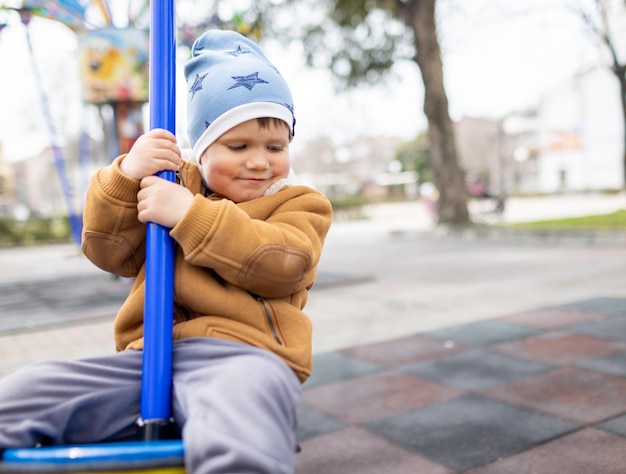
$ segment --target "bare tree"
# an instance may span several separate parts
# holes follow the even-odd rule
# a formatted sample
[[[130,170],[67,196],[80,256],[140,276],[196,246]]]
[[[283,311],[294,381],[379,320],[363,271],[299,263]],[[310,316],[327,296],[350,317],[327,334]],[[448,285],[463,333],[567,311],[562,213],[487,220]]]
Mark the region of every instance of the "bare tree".
[[[609,19],[609,9],[611,5],[609,0],[594,0],[595,10],[585,9],[580,2],[571,7],[582,19],[585,24],[598,40],[606,47],[611,59],[610,70],[614,73],[618,80],[620,87],[620,100],[622,113],[624,124],[624,137],[622,163],[623,163],[623,175],[624,185],[626,188],[626,62],[618,57],[617,45],[611,29],[611,25]],[[617,6],[617,1],[613,3]]]

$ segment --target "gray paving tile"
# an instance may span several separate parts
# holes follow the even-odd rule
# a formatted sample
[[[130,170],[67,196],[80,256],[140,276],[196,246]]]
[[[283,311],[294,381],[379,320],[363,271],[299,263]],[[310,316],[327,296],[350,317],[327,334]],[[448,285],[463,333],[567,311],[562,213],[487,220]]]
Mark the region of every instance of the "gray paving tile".
[[[524,326],[528,326],[547,329],[554,329],[606,319],[608,316],[604,313],[589,311],[577,310],[560,306],[561,307],[543,307],[532,310],[526,310],[521,312],[515,313],[499,318],[500,321]]]
[[[302,441],[314,437],[326,434],[345,428],[347,425],[342,422],[324,414],[310,407],[301,404],[298,409],[298,424],[296,436],[298,441]]]
[[[564,308],[588,311],[600,312],[605,314],[626,316],[626,298],[602,297],[597,297],[573,302],[562,305],[559,307]]]
[[[578,425],[555,418],[478,396],[466,396],[367,424],[367,429],[380,436],[449,468],[460,471],[487,464],[501,458],[523,451],[543,442],[563,435],[577,429]]]
[[[0,285],[0,334],[14,333],[19,331],[48,328],[103,316],[114,316],[131,289],[131,281],[113,279],[110,275],[101,273],[92,275],[65,277],[52,280],[36,280]]]
[[[109,282],[105,279],[101,278],[97,278],[91,281],[79,280],[73,278],[57,281],[56,280],[44,282],[34,288],[29,288],[30,292],[37,295],[41,299],[49,302],[64,301],[68,299],[79,299],[87,297],[93,294],[101,286]]]
[[[20,284],[4,285],[0,286],[0,311],[9,310],[31,304],[36,304],[37,302],[28,292],[24,291]]]
[[[611,340],[626,340],[626,317],[621,317],[617,316],[601,321],[575,326],[567,329],[569,332],[594,336]]]
[[[402,366],[402,370],[417,376],[445,385],[464,390],[475,390],[484,389],[499,384],[512,381],[520,378],[545,372],[551,370],[554,366],[518,358],[478,348],[438,359],[421,362],[414,364]]]
[[[363,375],[375,373],[384,369],[381,366],[354,358],[343,354],[333,352],[315,355],[313,358],[313,370],[311,375],[304,385],[304,389],[322,385],[334,382],[346,380]]]
[[[522,338],[538,334],[544,331],[543,330],[526,326],[522,326],[491,320],[470,323],[425,333],[423,335],[475,346],[483,346]]]
[[[68,317],[64,314],[60,314],[45,307],[45,313],[42,315],[37,313],[33,314],[27,307],[24,311],[8,313],[0,312],[0,334],[6,334],[35,329],[65,324],[69,322]],[[43,312],[43,309],[38,310]]]
[[[587,360],[577,363],[578,366],[618,376],[626,377],[626,352],[619,352],[608,356],[594,359]]]
[[[599,424],[595,426],[601,429],[621,436],[626,437],[626,414],[625,414]]]

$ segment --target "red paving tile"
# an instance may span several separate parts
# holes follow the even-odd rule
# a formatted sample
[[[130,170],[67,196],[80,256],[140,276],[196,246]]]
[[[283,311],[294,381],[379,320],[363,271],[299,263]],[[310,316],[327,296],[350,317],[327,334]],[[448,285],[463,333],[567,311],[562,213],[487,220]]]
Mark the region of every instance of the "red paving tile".
[[[522,312],[502,317],[497,320],[513,324],[526,325],[540,328],[553,329],[585,323],[602,320],[608,318],[605,314],[587,311],[580,311],[563,308],[541,308],[539,309]]]
[[[545,374],[529,377],[482,391],[484,395],[501,401],[534,409],[555,416],[582,423],[595,423],[618,415],[626,411],[626,378],[600,373],[585,369],[570,367],[556,370]]]
[[[350,428],[308,440],[301,443],[302,451],[296,457],[296,474],[380,474],[384,473],[403,474],[453,474],[453,472],[424,458],[403,449],[360,428]]]
[[[419,335],[414,335],[394,340],[356,347],[340,351],[341,353],[383,366],[387,367],[391,367],[414,362],[446,356],[467,348],[467,347],[461,344],[429,338]]]
[[[347,423],[364,423],[404,412],[459,396],[463,393],[458,390],[420,379],[410,375],[392,372],[383,372],[350,380],[313,388],[303,391],[301,402],[317,410]]]
[[[481,468],[473,469],[464,474],[518,474],[523,473],[558,474],[574,473],[623,474],[626,469],[626,439],[621,437],[598,430],[589,428],[542,445]]]
[[[573,364],[582,360],[603,357],[626,349],[626,344],[618,341],[609,341],[589,336],[576,335],[563,333],[550,333],[498,345],[489,348],[505,354],[552,364],[561,365]]]

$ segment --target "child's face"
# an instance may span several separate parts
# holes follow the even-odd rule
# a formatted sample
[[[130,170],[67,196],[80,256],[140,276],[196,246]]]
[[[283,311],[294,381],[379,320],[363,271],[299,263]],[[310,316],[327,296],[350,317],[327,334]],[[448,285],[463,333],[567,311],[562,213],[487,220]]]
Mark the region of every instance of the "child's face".
[[[253,119],[242,123],[227,131],[208,147],[201,157],[202,170],[208,186],[214,191],[236,202],[248,201],[262,196],[269,186],[280,179],[286,178],[290,171],[289,148],[289,130],[287,124],[270,120],[266,127],[261,127],[257,120]]]

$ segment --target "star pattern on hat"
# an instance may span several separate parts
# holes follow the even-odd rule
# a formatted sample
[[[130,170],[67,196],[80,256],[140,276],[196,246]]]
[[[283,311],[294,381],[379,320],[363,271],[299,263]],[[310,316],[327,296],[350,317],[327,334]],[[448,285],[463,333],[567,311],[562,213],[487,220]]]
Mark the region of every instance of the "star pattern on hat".
[[[226,90],[230,90],[239,87],[244,87],[251,91],[256,84],[264,83],[269,84],[269,82],[262,79],[258,77],[258,72],[257,72],[244,76],[230,76],[237,82]]]
[[[205,74],[201,76],[197,74],[194,80],[194,82],[189,91],[192,95],[190,100],[193,100],[194,97],[196,92],[202,89],[202,83],[205,78],[208,74],[207,72],[206,74]]]
[[[238,45],[237,49],[226,53],[226,54],[231,55],[235,57],[238,57],[243,54],[248,54],[251,52],[248,50],[243,50],[241,47],[241,45]]]

